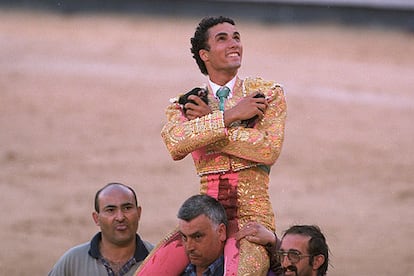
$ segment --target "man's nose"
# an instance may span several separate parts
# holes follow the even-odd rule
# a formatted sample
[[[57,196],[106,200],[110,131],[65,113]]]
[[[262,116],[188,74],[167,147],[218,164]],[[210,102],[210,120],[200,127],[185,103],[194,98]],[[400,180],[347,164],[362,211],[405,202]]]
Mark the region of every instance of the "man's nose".
[[[289,266],[290,264],[291,266],[291,261],[289,259],[286,255],[282,255],[281,258],[281,264],[283,268],[285,268]]]
[[[185,247],[188,252],[190,252],[194,250],[194,242],[190,239],[188,239],[185,243]]]
[[[237,47],[241,44],[239,40],[235,39],[231,38],[233,39],[230,39],[230,47]]]
[[[125,215],[122,210],[118,210],[116,213],[116,216],[115,217],[118,221],[122,221],[125,217]]]

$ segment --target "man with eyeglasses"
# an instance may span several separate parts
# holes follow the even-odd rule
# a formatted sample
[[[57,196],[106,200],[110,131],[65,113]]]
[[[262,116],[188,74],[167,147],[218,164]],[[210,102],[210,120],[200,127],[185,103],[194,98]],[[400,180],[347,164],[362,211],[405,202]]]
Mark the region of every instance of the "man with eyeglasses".
[[[271,264],[272,272],[268,275],[303,276],[325,276],[327,271],[329,262],[329,249],[324,235],[318,226],[310,225],[295,225],[286,230],[280,242],[276,235],[262,225],[256,222],[250,222],[242,229],[237,234],[236,239],[245,238],[251,242],[265,245],[269,252],[271,259]]]

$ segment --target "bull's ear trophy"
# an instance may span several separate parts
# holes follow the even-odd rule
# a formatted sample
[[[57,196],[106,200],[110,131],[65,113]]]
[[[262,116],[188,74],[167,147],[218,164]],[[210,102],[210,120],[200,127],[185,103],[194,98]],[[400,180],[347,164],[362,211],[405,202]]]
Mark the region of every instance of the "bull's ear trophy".
[[[189,102],[195,104],[196,104],[193,100],[189,100],[188,98],[190,95],[194,95],[197,96],[207,104],[208,104],[208,99],[207,94],[208,96],[208,91],[204,88],[203,88],[198,87],[194,88],[190,91],[179,97],[178,103],[183,106],[183,110],[185,114],[186,111],[185,104]]]

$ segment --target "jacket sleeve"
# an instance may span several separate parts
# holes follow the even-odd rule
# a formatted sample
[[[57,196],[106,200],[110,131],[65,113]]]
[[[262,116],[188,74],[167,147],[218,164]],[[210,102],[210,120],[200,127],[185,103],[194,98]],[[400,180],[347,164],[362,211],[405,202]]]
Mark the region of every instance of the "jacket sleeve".
[[[215,152],[220,152],[240,158],[266,165],[272,165],[277,159],[280,154],[284,138],[284,134],[286,115],[286,103],[284,93],[282,87],[278,85],[274,85],[270,91],[266,95],[270,97],[269,106],[265,112],[263,119],[258,122],[254,128],[247,128],[239,124],[226,128],[224,124],[223,113],[217,110],[210,114],[190,121],[183,116],[181,107],[178,103],[174,103],[167,107],[166,113],[167,121],[162,130],[161,135],[168,150],[174,160],[178,160],[182,159],[190,153],[199,148],[208,146]]]
[[[177,103],[173,103],[166,109],[167,122],[160,133],[168,150],[174,160],[179,160],[183,158],[193,151],[201,147],[226,139],[227,135],[227,130],[224,125],[223,114],[221,111],[215,111],[212,113],[202,117],[193,120],[189,120],[184,117],[180,105]]]
[[[254,128],[247,128],[240,126],[232,127],[228,128],[228,143],[219,143],[221,148],[219,150],[224,153],[255,162],[267,165],[271,165],[274,164],[280,154],[284,138],[286,114],[286,102],[283,90],[281,86],[275,86],[269,104],[269,106],[265,112],[264,117],[258,122]]]

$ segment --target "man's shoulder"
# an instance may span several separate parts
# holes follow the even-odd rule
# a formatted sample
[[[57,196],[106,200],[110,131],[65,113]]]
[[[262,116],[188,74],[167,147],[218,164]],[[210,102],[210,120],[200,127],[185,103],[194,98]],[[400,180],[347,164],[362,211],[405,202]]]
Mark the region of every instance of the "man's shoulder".
[[[76,256],[81,256],[82,258],[88,255],[88,252],[90,248],[90,242],[87,242],[80,244],[73,247],[69,249],[63,254],[62,258],[72,258]]]
[[[82,244],[75,246],[66,251],[60,258],[53,267],[51,271],[49,272],[48,276],[67,275],[80,275],[79,272],[82,271],[88,267],[86,264],[90,263],[93,259],[88,253],[90,246],[90,241]]]
[[[145,247],[149,252],[153,250],[152,249],[154,248],[154,245],[151,243],[145,240],[142,240],[143,243]]]
[[[265,95],[265,97],[277,99],[275,98],[283,98],[284,96],[284,91],[283,86],[279,83],[273,80],[266,80],[260,77],[248,77],[243,80],[243,88],[245,95],[248,95],[252,93],[259,92],[260,92]]]
[[[246,89],[268,88],[274,88],[281,87],[283,86],[279,83],[273,80],[266,80],[261,77],[257,76],[258,77],[248,77],[244,79],[244,85]]]

